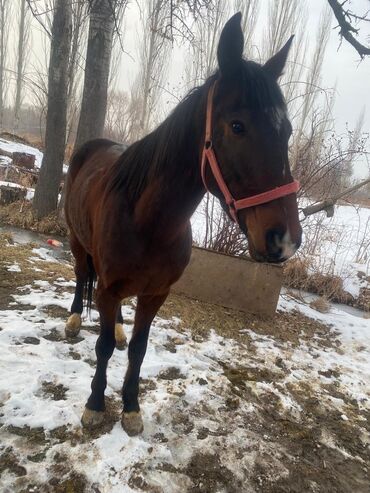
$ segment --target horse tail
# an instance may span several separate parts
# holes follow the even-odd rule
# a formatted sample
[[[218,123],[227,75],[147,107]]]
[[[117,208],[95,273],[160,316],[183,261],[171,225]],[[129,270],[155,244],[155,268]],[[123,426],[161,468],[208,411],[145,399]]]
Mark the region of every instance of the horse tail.
[[[91,255],[87,253],[87,260],[88,272],[84,287],[84,296],[86,303],[87,314],[90,316],[91,310],[92,308],[93,294],[96,282],[96,278],[97,278],[95,269],[93,264],[93,260]]]

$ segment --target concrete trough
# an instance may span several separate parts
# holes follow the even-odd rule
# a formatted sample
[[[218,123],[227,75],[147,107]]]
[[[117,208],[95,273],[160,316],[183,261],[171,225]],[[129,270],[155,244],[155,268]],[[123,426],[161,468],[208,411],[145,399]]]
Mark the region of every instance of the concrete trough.
[[[283,271],[281,265],[262,263],[258,263],[250,259],[233,256],[193,246],[191,260],[182,277],[172,288],[172,292],[202,301],[258,315],[273,315],[276,309],[283,279]]]

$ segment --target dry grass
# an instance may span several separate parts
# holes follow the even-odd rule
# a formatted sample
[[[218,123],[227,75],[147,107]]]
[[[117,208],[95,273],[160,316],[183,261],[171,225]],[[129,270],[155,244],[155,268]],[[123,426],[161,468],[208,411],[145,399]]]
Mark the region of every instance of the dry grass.
[[[36,135],[29,134],[25,134],[22,136],[9,132],[5,131],[0,133],[0,138],[22,144],[30,146],[35,147],[40,150],[43,150],[43,145],[39,137],[34,136]]]
[[[4,206],[0,206],[0,223],[19,227],[42,233],[62,236],[66,236],[67,232],[65,225],[61,224],[57,216],[57,213],[53,213],[38,221],[34,216],[31,202],[27,201],[19,201]]]
[[[356,306],[366,312],[364,316],[368,315],[367,316],[367,318],[370,318],[370,288],[363,287],[360,289],[360,293],[358,298],[356,301]]]
[[[328,313],[330,310],[330,304],[326,298],[321,297],[317,299],[312,301],[311,300],[310,307],[320,312],[321,313]]]
[[[299,289],[317,294],[328,300],[335,302],[354,305],[356,301],[352,295],[343,289],[343,281],[341,277],[331,274],[326,274],[318,272],[310,273],[309,270],[310,265],[307,259],[298,257],[287,262],[284,268],[284,284],[289,288]]]
[[[329,328],[319,322],[309,318],[296,311],[288,313],[284,312],[278,312],[272,317],[262,317],[194,300],[181,296],[171,294],[157,315],[168,320],[177,317],[181,319],[180,326],[176,326],[177,330],[190,330],[193,339],[200,342],[208,338],[210,330],[214,330],[220,336],[232,339],[249,346],[252,342],[248,333],[248,329],[258,334],[271,336],[282,341],[288,341],[293,345],[299,345],[303,339],[309,341],[315,333],[324,346],[330,343]]]
[[[284,264],[283,274],[284,272],[284,284],[288,287],[296,289],[303,289],[307,286],[309,275],[308,271],[309,265],[308,260],[301,257],[295,257]]]

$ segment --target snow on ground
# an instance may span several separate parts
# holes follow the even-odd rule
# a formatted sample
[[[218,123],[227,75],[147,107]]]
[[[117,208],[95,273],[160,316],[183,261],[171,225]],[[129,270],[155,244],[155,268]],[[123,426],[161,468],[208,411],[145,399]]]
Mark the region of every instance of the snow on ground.
[[[6,151],[13,153],[18,152],[26,153],[35,155],[35,166],[40,169],[43,157],[43,152],[36,148],[31,146],[1,138],[0,139],[0,147]],[[64,165],[63,170],[65,173],[69,167],[66,165]]]
[[[148,349],[142,368],[141,403],[145,429],[139,437],[127,437],[120,424],[120,391],[127,362],[127,351],[115,351],[109,365],[107,394],[107,421],[96,433],[82,430],[80,419],[88,395],[95,364],[94,347],[97,335],[97,315],[96,311],[75,340],[65,340],[63,329],[72,299],[73,284],[69,278],[56,274],[54,280],[37,279],[17,288],[0,311],[0,489],[3,493],[24,491],[43,492],[55,491],[117,493],[148,491],[157,493],[310,491],[315,492],[367,492],[370,479],[370,320],[346,313],[334,305],[328,314],[321,314],[292,298],[282,296],[279,303],[280,312],[271,322],[245,316],[241,327],[227,337],[223,333],[222,319],[200,334],[189,322],[178,319],[176,309],[169,318],[156,317],[152,327]],[[25,269],[43,269],[45,265],[59,266],[45,248],[30,250],[29,260],[10,265],[12,276],[25,275]],[[129,336],[133,328],[134,303],[130,300],[123,308],[124,327]]]
[[[43,154],[41,151],[34,147],[20,143],[11,141],[6,139],[0,138],[0,147],[4,150],[11,153],[18,152],[26,153],[35,155],[35,164],[37,168],[40,168],[42,163]]]

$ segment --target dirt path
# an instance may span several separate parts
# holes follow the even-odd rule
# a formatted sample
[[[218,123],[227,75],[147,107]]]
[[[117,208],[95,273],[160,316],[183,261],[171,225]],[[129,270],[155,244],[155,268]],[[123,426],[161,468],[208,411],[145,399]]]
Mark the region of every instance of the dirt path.
[[[97,330],[96,312],[75,341],[64,340],[63,328],[71,298],[73,273],[69,263],[55,262],[44,249],[12,245],[4,236],[0,238],[0,372],[0,492],[118,493],[147,491],[156,493],[235,492],[369,492],[370,460],[369,348],[359,336],[363,327],[370,332],[369,321],[329,315],[325,320],[328,325],[300,313],[301,306],[293,300],[281,300],[281,312],[269,320],[263,320],[172,296],[154,322],[147,355],[142,370],[141,399],[145,430],[140,437],[128,438],[120,426],[120,389],[127,357],[125,352],[115,351],[108,373],[107,420],[101,428],[90,434],[81,428],[79,421],[88,393],[95,362],[94,347]],[[130,335],[134,314],[134,301],[124,306],[125,328]],[[352,337],[346,337],[340,330],[340,323],[353,323]]]

